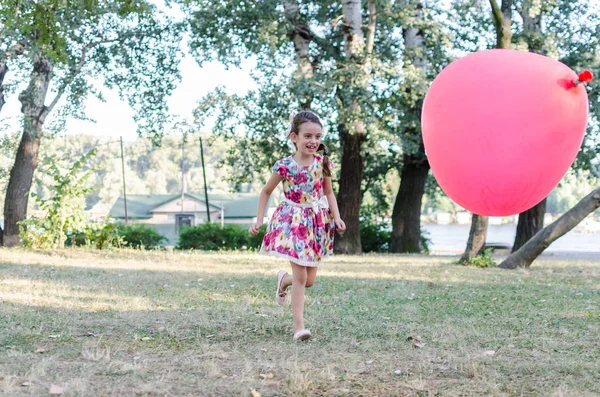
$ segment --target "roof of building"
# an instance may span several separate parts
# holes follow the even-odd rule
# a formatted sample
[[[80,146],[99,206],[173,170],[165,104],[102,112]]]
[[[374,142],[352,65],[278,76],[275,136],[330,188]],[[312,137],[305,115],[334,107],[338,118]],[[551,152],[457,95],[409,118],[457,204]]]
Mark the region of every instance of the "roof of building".
[[[224,214],[224,218],[251,218],[255,217],[257,212],[259,195],[254,193],[232,193],[230,194],[208,194],[208,201],[212,211],[220,211],[223,207]],[[153,217],[152,210],[167,203],[181,198],[181,194],[171,194],[169,195],[127,195],[127,206],[128,218],[135,219],[148,219]],[[124,203],[124,199],[121,195],[116,201],[110,211],[110,215],[115,218],[125,218]],[[185,196],[203,204],[205,203],[205,198],[204,194],[196,193],[186,193]]]

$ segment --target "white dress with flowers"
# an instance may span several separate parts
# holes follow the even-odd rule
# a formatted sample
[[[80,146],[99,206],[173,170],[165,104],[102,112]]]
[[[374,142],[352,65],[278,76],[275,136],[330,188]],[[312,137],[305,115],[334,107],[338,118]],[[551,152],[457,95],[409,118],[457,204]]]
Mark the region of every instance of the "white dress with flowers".
[[[322,157],[315,155],[312,164],[308,166],[299,165],[291,156],[277,161],[271,170],[284,178],[283,187],[285,199],[276,209],[266,231],[261,248],[261,253],[285,258],[296,264],[304,266],[318,266],[323,257],[333,253],[333,248],[335,225],[324,196],[323,184],[324,180],[323,174]],[[330,161],[330,169],[334,168]]]

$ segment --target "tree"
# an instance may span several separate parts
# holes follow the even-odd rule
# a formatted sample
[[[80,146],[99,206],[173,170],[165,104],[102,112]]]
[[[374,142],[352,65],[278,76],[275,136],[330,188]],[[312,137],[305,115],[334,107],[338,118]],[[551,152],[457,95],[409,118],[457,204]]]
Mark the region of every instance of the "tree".
[[[392,252],[422,252],[420,220],[423,195],[430,167],[425,154],[420,121],[424,97],[429,83],[442,67],[450,61],[443,48],[444,36],[437,21],[431,18],[433,10],[420,1],[397,1],[406,16],[402,32],[404,46],[403,59],[403,74],[398,95],[388,111],[403,112],[400,122],[402,126],[400,134],[402,150],[400,168],[400,184],[393,207],[392,218],[392,234],[390,247]]]
[[[593,191],[567,212],[554,222],[537,233],[517,251],[512,253],[498,266],[507,269],[515,269],[519,267],[525,268],[529,268],[533,261],[554,241],[565,234],[572,229],[578,224],[588,215],[600,207],[600,188]]]
[[[561,0],[550,2],[542,2],[526,0],[517,0],[510,2],[502,2],[501,6],[491,1],[497,45],[511,43],[514,48],[540,53],[559,60],[575,70],[590,68],[595,71],[597,60],[599,24],[598,17],[598,5],[594,5],[588,0],[573,1],[569,0]],[[597,139],[594,138],[597,133],[597,94],[594,89],[590,92],[591,120],[582,149],[578,155],[573,168],[583,170],[594,170],[594,159],[600,151]],[[542,228],[545,209],[545,200],[533,208],[520,214],[514,246],[515,250]],[[487,227],[481,226],[482,218],[474,215],[471,232],[483,244],[486,238],[475,232],[479,229],[481,235]],[[477,247],[470,238],[463,259],[467,259],[478,252],[471,248]],[[481,9],[474,6],[478,1],[468,3],[472,15],[476,15]],[[509,24],[506,15],[519,15],[514,24]],[[509,40],[498,35],[504,32],[511,32],[513,37]],[[472,50],[482,49],[482,45],[472,46]],[[485,25],[485,19],[479,18],[479,25]],[[513,3],[510,8],[507,3]],[[597,82],[591,83],[596,86]]]
[[[502,0],[501,6],[494,0],[489,0],[492,11],[492,17],[496,34],[496,48],[510,48],[512,37],[511,22],[512,24],[512,0]],[[468,262],[473,257],[478,255],[483,251],[487,234],[488,220],[488,216],[483,216],[473,213],[469,235],[465,250],[460,259],[461,262]]]
[[[244,175],[253,176],[271,165],[275,157],[288,152],[285,132],[287,117],[291,109],[308,106],[320,114],[328,126],[335,126],[336,137],[329,136],[327,143],[338,144],[341,150],[340,157],[338,200],[341,214],[347,225],[346,233],[337,239],[336,248],[339,252],[352,253],[360,252],[359,213],[364,190],[367,149],[364,144],[371,139],[377,140],[376,119],[373,115],[375,84],[381,78],[382,70],[397,60],[399,52],[387,30],[391,28],[388,2],[367,1],[364,6],[359,2],[347,0],[341,2],[285,1],[282,8],[276,1],[242,3],[230,1],[217,4],[207,1],[191,0],[183,2],[189,18],[193,36],[191,46],[199,62],[215,57],[226,64],[235,64],[251,54],[257,58],[256,79],[260,82],[258,91],[241,98],[216,92],[205,99],[201,109],[206,112],[209,108],[219,107],[223,116],[216,121],[216,130],[233,134],[236,125],[247,125],[247,138],[242,146],[232,153],[238,166],[244,166]],[[296,69],[290,72],[293,59]],[[380,18],[389,23],[380,25]]]
[[[585,36],[587,47],[585,53],[597,54],[598,50],[598,38],[594,39],[593,34],[598,32],[599,23],[597,14],[581,8],[587,6],[587,1],[580,2],[576,1],[545,2],[540,4],[532,0],[522,0],[519,5],[517,1],[517,10],[522,20],[522,29],[520,33],[515,35],[517,44],[524,43],[528,51],[556,58],[576,70],[583,67],[590,68],[597,66],[598,60],[585,64],[586,60],[590,61],[589,56],[581,53],[577,42]],[[530,239],[543,228],[547,197],[532,208],[519,214],[517,228],[512,252],[516,252],[520,248]],[[571,25],[575,21],[579,21],[580,29],[574,27],[569,30],[581,30],[580,37],[567,43],[554,39],[560,36],[565,26]],[[593,94],[592,99],[592,111],[596,107],[593,102],[597,94]],[[580,168],[576,162],[575,167]],[[545,26],[544,32],[541,26]]]
[[[70,166],[66,171],[62,171],[57,164],[56,159],[46,158],[53,182],[50,188],[52,195],[47,198],[41,198],[34,193],[30,194],[36,201],[45,215],[41,218],[35,216],[19,222],[21,236],[26,246],[38,248],[64,248],[68,234],[83,231],[87,222],[86,222],[84,209],[85,205],[85,197],[92,189],[87,186],[88,180],[94,173],[94,169],[85,170],[88,159],[94,155],[95,151],[91,150]]]
[[[361,205],[365,194],[378,197],[387,172],[392,168],[400,168],[405,148],[413,151],[412,142],[420,142],[419,107],[429,79],[446,63],[438,58],[431,62],[432,57],[445,42],[437,34],[429,34],[423,43],[405,46],[403,32],[405,28],[407,39],[412,40],[419,29],[435,30],[431,15],[438,11],[433,7],[426,8],[424,18],[415,18],[414,13],[420,2],[392,1],[339,2],[329,1],[282,1],[283,8],[274,1],[255,3],[222,2],[218,6],[206,1],[190,0],[184,2],[193,34],[192,48],[199,62],[215,58],[233,65],[245,56],[254,55],[257,60],[255,77],[260,89],[243,97],[228,95],[221,89],[206,97],[198,111],[198,115],[219,109],[215,130],[233,136],[237,125],[247,127],[247,133],[241,145],[230,153],[229,162],[242,170],[238,180],[248,182],[263,170],[271,167],[274,158],[290,153],[285,136],[287,113],[298,105],[317,111],[324,119],[329,131],[334,130],[335,135],[325,135],[331,152],[337,164],[340,212],[348,227],[346,233],[336,238],[336,251],[356,254],[362,250],[358,225]],[[407,222],[407,236],[420,238],[419,216],[412,216],[416,207],[419,211],[421,195],[407,194],[406,183],[399,203],[406,203],[412,210],[405,213],[397,212],[400,221],[410,212],[411,220]],[[408,156],[407,167],[424,162],[423,150],[418,154],[418,143],[414,159]],[[426,75],[411,63],[419,57],[429,63]],[[415,48],[407,58],[403,54],[407,48]],[[229,51],[234,42],[236,51]]]
[[[8,184],[4,209],[5,221],[4,244],[9,246],[18,244],[18,223],[26,218],[28,198],[34,172],[37,167],[41,139],[47,117],[53,112],[57,113],[57,130],[67,116],[85,118],[83,102],[88,95],[101,95],[91,79],[102,79],[107,88],[117,88],[135,110],[140,133],[150,134],[159,139],[168,114],[165,98],[173,89],[178,78],[179,46],[181,26],[160,13],[146,1],[113,0],[101,3],[51,0],[40,2],[24,2],[16,9],[11,2],[3,0],[0,6],[2,31],[10,33],[6,41],[10,49],[22,45],[21,57],[31,66],[27,88],[19,94],[23,116],[23,130]],[[9,50],[0,57],[6,61],[6,70],[10,70]],[[56,106],[64,96],[67,104],[61,108]],[[54,98],[48,100],[50,92]]]

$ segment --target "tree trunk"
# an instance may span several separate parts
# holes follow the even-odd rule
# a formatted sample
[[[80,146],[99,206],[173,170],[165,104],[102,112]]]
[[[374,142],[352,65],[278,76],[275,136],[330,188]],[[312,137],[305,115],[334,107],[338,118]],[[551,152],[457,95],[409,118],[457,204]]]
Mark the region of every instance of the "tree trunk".
[[[543,228],[543,224],[546,207],[546,198],[544,200],[532,208],[519,214],[516,234],[512,250],[513,253],[520,249],[523,245]],[[523,35],[528,45],[528,51],[543,55],[547,52],[544,47],[544,42],[545,38],[542,34],[541,30],[542,22],[542,13],[532,13],[531,9],[533,5],[531,0],[527,0],[522,3],[520,14],[523,20]]]
[[[519,249],[530,239],[543,228],[544,217],[546,209],[546,198],[530,209],[519,214],[516,234],[512,249],[512,252],[515,252]]]
[[[495,26],[497,42],[496,43],[496,48],[502,48],[506,49],[510,48],[512,37],[511,23],[512,21],[512,6],[513,0],[502,0],[500,7],[495,0],[489,0],[492,8],[492,15]]]
[[[28,200],[34,172],[38,164],[38,156],[43,124],[49,110],[44,104],[52,74],[53,65],[49,59],[42,54],[38,53],[33,56],[33,68],[28,87],[19,95],[19,99],[22,104],[22,111],[24,118],[23,134],[17,151],[15,161],[11,170],[6,195],[4,210],[5,226],[3,242],[7,246],[13,246],[19,244],[19,228],[18,223],[26,218]]]
[[[460,259],[461,262],[468,262],[474,257],[480,254],[484,249],[487,232],[488,222],[489,217],[473,214],[469,236],[466,249]]]
[[[8,66],[7,66],[5,61],[0,61],[0,113],[5,103],[4,92],[4,87],[3,82],[5,77],[8,70]]]
[[[6,64],[6,60],[2,60],[1,62],[0,60],[0,113],[5,103],[4,92],[4,87],[3,82],[5,77],[8,70],[8,66]],[[4,245],[3,244],[3,229],[0,225],[0,246]]]
[[[514,269],[518,267],[528,268],[531,264],[551,243],[571,230],[587,216],[600,207],[600,188],[593,191],[584,198],[577,204],[549,226],[545,227],[517,251],[508,256],[498,267],[507,269]]]
[[[390,248],[392,252],[418,252],[422,251],[420,220],[422,197],[424,193],[426,178],[430,167],[426,157],[422,139],[422,132],[419,127],[405,133],[414,135],[414,140],[419,145],[416,153],[406,153],[403,157],[402,168],[400,172],[401,182],[394,205],[392,216],[392,232]],[[422,79],[426,79],[426,68],[427,62],[425,57],[424,40],[424,31],[413,26],[407,26],[402,30],[405,47],[405,60],[407,65],[411,65],[420,71]],[[398,4],[403,7],[414,7],[413,14],[416,22],[423,19],[423,6],[421,1],[399,0]],[[422,100],[418,100],[410,110],[414,115],[416,120],[419,120],[422,109]],[[411,92],[406,92],[407,96],[411,96]]]
[[[23,134],[20,144],[17,151],[15,162],[11,170],[9,182],[7,188],[4,210],[5,221],[4,242],[5,246],[14,246],[19,244],[19,228],[18,223],[26,218],[28,200],[34,172],[38,163],[38,157],[40,142],[40,136],[36,137],[31,141],[27,134]]]
[[[288,34],[294,45],[295,55],[297,66],[296,74],[297,78],[304,80],[311,79],[314,74],[314,66],[310,58],[309,49],[309,45],[314,37],[309,27],[301,17],[299,3],[295,0],[284,0],[284,14],[287,20],[294,26]],[[309,89],[304,92],[298,92],[298,96],[300,108],[304,110],[310,110],[313,98],[311,90]]]
[[[416,157],[405,154],[401,174],[401,182],[395,202],[392,215],[392,224],[391,251],[395,253],[404,252],[421,252],[422,248],[421,239],[420,220],[422,199],[424,192],[427,175],[430,168],[429,164],[424,155]]]
[[[341,171],[339,183],[339,191],[337,197],[340,215],[346,224],[347,228],[344,234],[336,236],[335,248],[336,252],[346,254],[359,254],[363,251],[360,236],[360,225],[359,218],[362,199],[361,183],[363,178],[364,170],[364,159],[361,154],[360,148],[365,136],[360,134],[350,134],[346,131],[344,125],[339,126],[342,148],[342,152]]]
[[[496,48],[500,48],[509,49],[511,44],[512,38],[511,24],[512,22],[512,6],[513,0],[502,0],[500,7],[496,0],[489,0],[492,10],[492,14],[496,32],[497,41]],[[488,217],[473,214],[470,232],[465,251],[461,257],[460,261],[468,261],[473,257],[481,253],[483,249],[487,236]]]
[[[337,235],[335,248],[336,252],[346,254],[358,254],[362,252],[359,218],[362,199],[361,185],[364,174],[364,160],[361,150],[362,143],[367,137],[366,125],[362,119],[361,98],[354,96],[349,97],[348,93],[355,95],[367,86],[371,71],[371,64],[370,60],[373,47],[376,18],[375,0],[368,0],[369,21],[366,27],[367,34],[366,43],[363,32],[361,0],[342,0],[343,22],[342,29],[344,37],[345,64],[350,69],[355,66],[360,75],[350,74],[343,79],[337,89],[337,94],[342,108],[340,112],[344,114],[340,119],[338,129],[342,147],[341,170],[339,183],[338,202],[341,217],[346,224],[346,232],[342,235]]]

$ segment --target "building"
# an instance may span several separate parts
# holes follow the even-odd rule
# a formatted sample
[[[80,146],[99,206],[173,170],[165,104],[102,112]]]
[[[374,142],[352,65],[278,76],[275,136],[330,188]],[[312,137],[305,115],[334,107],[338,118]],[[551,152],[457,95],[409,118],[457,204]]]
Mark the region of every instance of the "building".
[[[176,245],[179,231],[184,226],[194,226],[207,221],[207,207],[204,194],[184,193],[182,206],[182,194],[152,195],[127,195],[127,218],[129,223],[140,223],[152,225],[162,234],[169,238],[169,244]],[[232,193],[230,194],[209,194],[208,199],[209,203],[208,210],[211,222],[217,222],[221,224],[237,224],[248,226],[256,221],[256,214],[258,206],[259,194],[253,193]],[[108,214],[120,221],[125,222],[125,204],[123,196],[120,195]],[[273,213],[270,209],[269,202],[267,206],[267,219]]]

